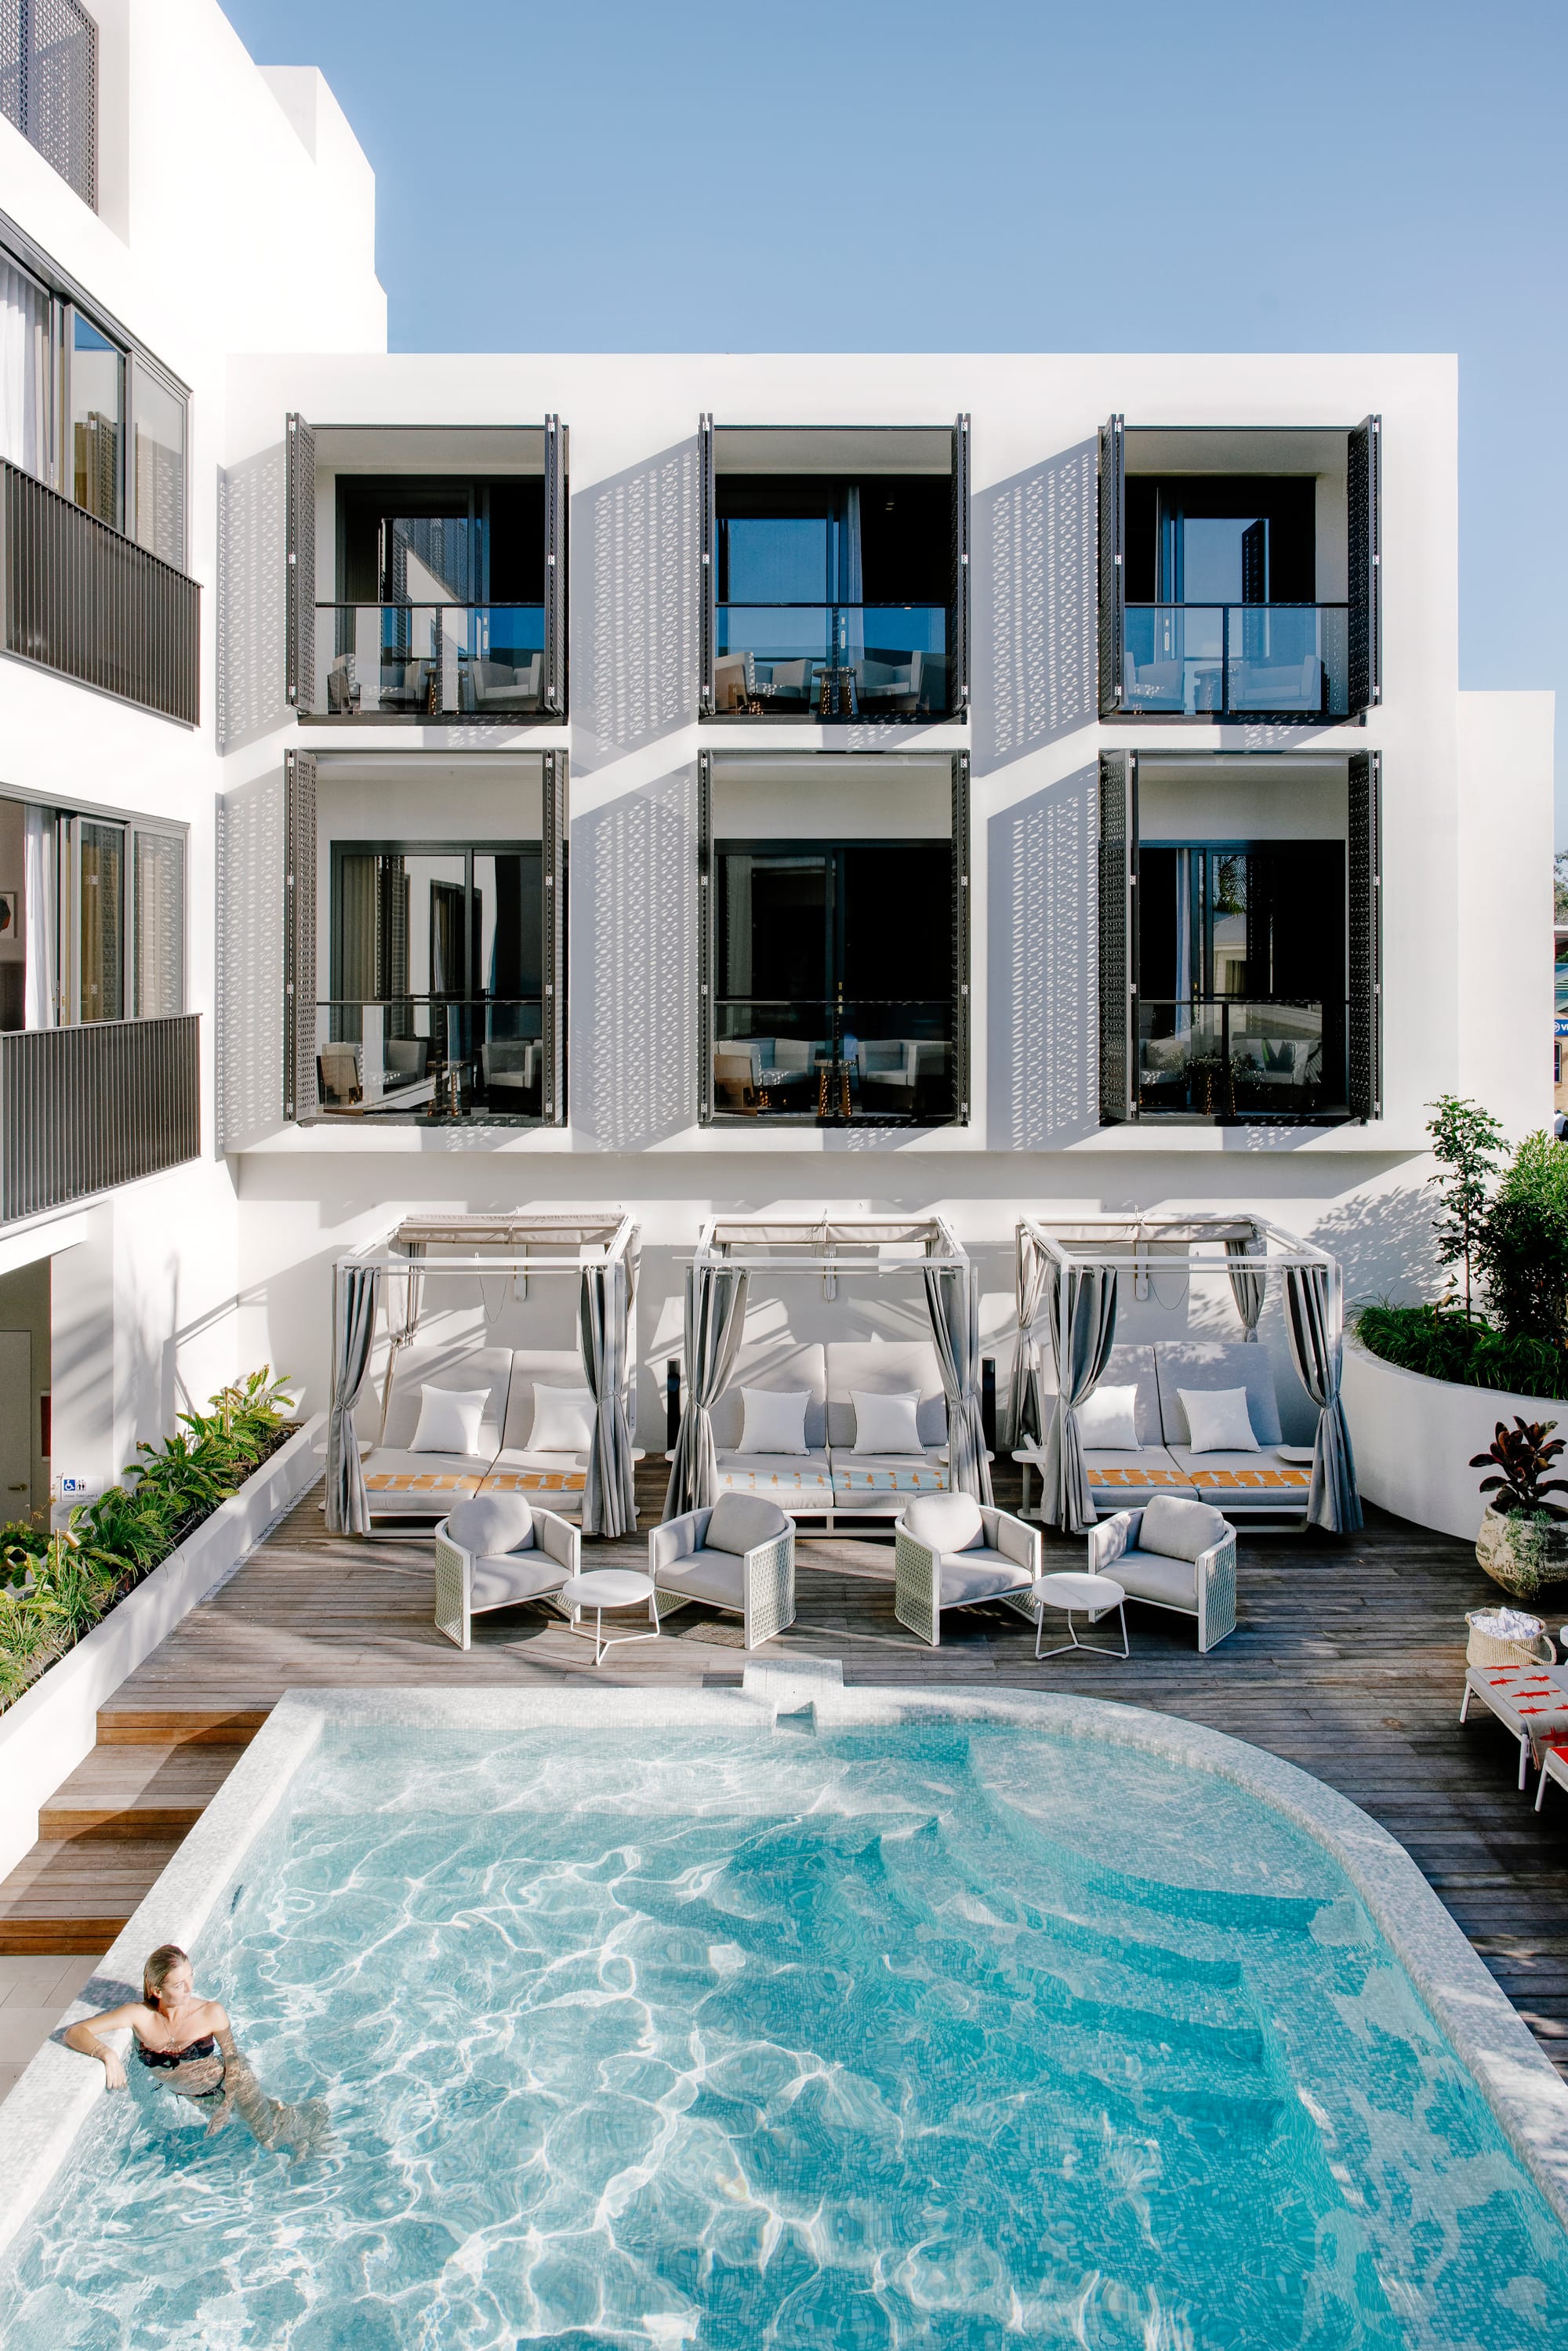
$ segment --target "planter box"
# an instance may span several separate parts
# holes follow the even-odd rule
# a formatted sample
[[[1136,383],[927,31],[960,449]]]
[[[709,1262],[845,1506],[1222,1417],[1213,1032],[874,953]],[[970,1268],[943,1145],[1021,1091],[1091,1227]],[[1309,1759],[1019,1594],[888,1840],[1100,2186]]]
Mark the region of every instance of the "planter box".
[[[0,1878],[7,1875],[37,1840],[39,1807],[96,1745],[98,1709],[196,1604],[223,1583],[278,1516],[294,1503],[321,1473],[316,1447],[326,1416],[317,1414],[78,1645],[52,1666],[0,1719]]]
[[[1478,1488],[1484,1472],[1469,1467],[1471,1458],[1489,1449],[1499,1420],[1558,1421],[1561,1433],[1568,1437],[1568,1400],[1526,1396],[1440,1381],[1399,1368],[1370,1353],[1353,1334],[1346,1334],[1343,1357],[1343,1396],[1351,1433],[1361,1494],[1379,1506],[1425,1527],[1472,1542],[1479,1531],[1485,1501]]]

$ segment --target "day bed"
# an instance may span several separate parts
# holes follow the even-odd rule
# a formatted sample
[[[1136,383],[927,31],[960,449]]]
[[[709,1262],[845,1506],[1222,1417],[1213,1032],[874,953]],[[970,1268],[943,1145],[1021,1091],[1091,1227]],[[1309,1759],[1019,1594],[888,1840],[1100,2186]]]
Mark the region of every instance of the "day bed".
[[[792,1520],[777,1504],[759,1496],[733,1491],[722,1494],[715,1505],[680,1515],[650,1530],[648,1570],[662,1614],[697,1601],[743,1617],[745,1646],[749,1651],[775,1636],[795,1620],[795,1534]]]
[[[473,1614],[526,1603],[552,1601],[580,1565],[580,1531],[564,1519],[517,1494],[497,1493],[460,1503],[437,1523],[434,1533],[435,1626],[464,1651],[470,1648]]]
[[[1092,1528],[1088,1538],[1090,1575],[1104,1574],[1122,1587],[1127,1597],[1197,1619],[1198,1652],[1205,1652],[1236,1628],[1237,1532],[1218,1510],[1197,1501],[1162,1493],[1143,1508],[1121,1511]]]
[[[934,1647],[939,1646],[942,1611],[1000,1600],[1035,1622],[1040,1613],[1031,1590],[1040,1573],[1040,1536],[1017,1518],[976,1501],[968,1494],[942,1492],[919,1496],[908,1502],[894,1524],[895,1564],[894,1613],[897,1620]]]

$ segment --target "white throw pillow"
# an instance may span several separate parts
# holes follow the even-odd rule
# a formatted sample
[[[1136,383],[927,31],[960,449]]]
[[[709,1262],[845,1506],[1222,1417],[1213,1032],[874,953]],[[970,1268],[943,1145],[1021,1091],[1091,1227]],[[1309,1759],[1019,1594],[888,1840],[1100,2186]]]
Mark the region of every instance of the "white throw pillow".
[[[410,1450],[470,1456],[478,1453],[480,1426],[491,1396],[488,1389],[465,1392],[426,1384],[422,1387],[419,1420]]]
[[[918,1392],[892,1395],[851,1390],[851,1398],[855,1415],[856,1431],[853,1450],[858,1453],[905,1455],[924,1454],[925,1448],[920,1439],[917,1427]]]
[[[1187,1419],[1192,1452],[1257,1451],[1260,1448],[1249,1420],[1246,1389],[1195,1390],[1178,1387],[1177,1393]]]
[[[810,1400],[810,1391],[792,1392],[770,1391],[742,1387],[744,1415],[740,1451],[748,1455],[797,1455],[806,1453],[805,1417]]]
[[[1136,1426],[1136,1385],[1101,1386],[1075,1409],[1082,1444],[1087,1448],[1137,1450],[1139,1446]]]
[[[534,1383],[534,1416],[527,1448],[531,1453],[579,1454],[592,1447],[597,1409],[589,1388],[570,1388]]]

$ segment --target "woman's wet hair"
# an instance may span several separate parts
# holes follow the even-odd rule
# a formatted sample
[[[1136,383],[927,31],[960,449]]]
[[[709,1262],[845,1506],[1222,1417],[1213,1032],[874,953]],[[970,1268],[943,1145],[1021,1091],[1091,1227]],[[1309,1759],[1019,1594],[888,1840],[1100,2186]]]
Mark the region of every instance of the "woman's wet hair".
[[[164,1982],[176,1966],[188,1963],[188,1956],[183,1949],[172,1944],[166,1944],[154,1950],[143,1964],[143,1998],[153,2006],[158,2005]]]

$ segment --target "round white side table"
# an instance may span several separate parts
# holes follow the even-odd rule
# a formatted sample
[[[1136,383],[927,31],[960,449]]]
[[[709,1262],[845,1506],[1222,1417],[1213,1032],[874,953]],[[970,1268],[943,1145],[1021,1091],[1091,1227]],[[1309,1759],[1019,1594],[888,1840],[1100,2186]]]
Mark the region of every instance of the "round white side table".
[[[596,1667],[611,1646],[659,1637],[660,1626],[654,1585],[648,1575],[632,1570],[604,1569],[585,1571],[568,1580],[557,1596],[560,1604],[572,1610],[592,1610],[595,1615]],[[652,1627],[650,1632],[605,1637],[602,1633],[603,1610],[635,1606],[646,1603]]]
[[[1121,1623],[1123,1647],[1120,1656],[1126,1659],[1130,1655],[1124,1615],[1125,1590],[1107,1575],[1058,1571],[1038,1578],[1030,1589],[1040,1612],[1037,1616],[1036,1657],[1040,1659],[1079,1649],[1087,1654],[1117,1656],[1114,1648],[1079,1641],[1072,1622],[1074,1611],[1094,1617],[1116,1610]],[[1044,1607],[1065,1611],[1070,1640],[1049,1652],[1040,1651]]]

